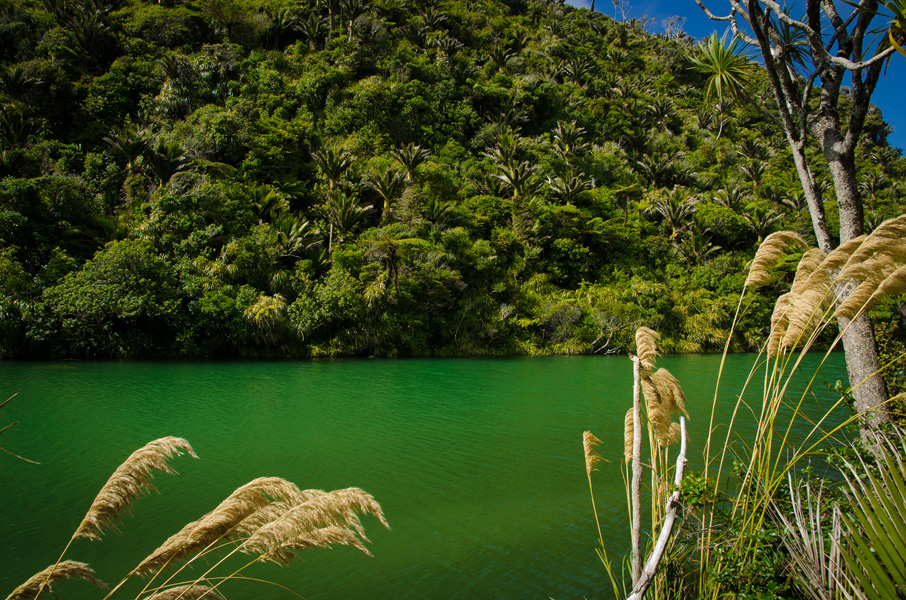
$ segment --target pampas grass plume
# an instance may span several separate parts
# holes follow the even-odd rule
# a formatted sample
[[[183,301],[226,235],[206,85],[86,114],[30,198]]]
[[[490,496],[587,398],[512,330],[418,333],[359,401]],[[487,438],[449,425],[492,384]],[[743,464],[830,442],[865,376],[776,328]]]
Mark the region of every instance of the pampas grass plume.
[[[147,598],[146,600],[222,600],[222,597],[213,590],[205,586],[197,585],[186,585],[169,588],[158,592]]]
[[[650,379],[656,388],[659,396],[663,404],[665,404],[670,413],[679,412],[689,418],[685,405],[686,399],[678,380],[666,369],[662,368],[651,375]]]
[[[347,545],[355,548],[368,556],[372,556],[371,552],[367,549],[360,538],[351,530],[337,526],[327,526],[304,533],[274,550],[262,556],[261,560],[281,564],[289,564],[296,556],[294,551],[318,548],[327,548],[333,545]]]
[[[601,440],[588,431],[583,432],[583,442],[587,475],[591,476],[592,471],[596,470],[595,465],[604,459],[595,452],[595,447],[601,444]]]
[[[212,511],[197,520],[186,525],[147,557],[133,570],[133,574],[146,575],[152,574],[179,558],[206,547],[228,533],[246,518],[272,503],[272,500],[283,499],[299,502],[303,499],[302,494],[296,485],[284,479],[275,477],[261,477],[253,480],[235,490]]]
[[[34,600],[42,589],[50,589],[55,581],[70,579],[80,579],[88,581],[94,585],[106,590],[107,586],[97,579],[93,571],[87,564],[68,560],[51,566],[34,575],[8,595],[6,600]]]
[[[798,286],[796,295],[800,296],[807,293],[810,293],[819,298],[831,295],[831,288],[834,283],[830,272],[825,265],[827,261],[825,259],[820,266],[810,273],[803,286]]]
[[[792,296],[787,311],[788,324],[784,333],[782,343],[784,347],[793,348],[801,341],[808,338],[824,319],[833,301],[833,296],[820,290],[813,290],[809,289],[799,295]]]
[[[367,540],[364,535],[364,531],[356,513],[372,514],[389,528],[380,506],[371,495],[358,488],[347,488],[316,496],[294,507],[278,518],[255,531],[240,547],[241,552],[261,554],[261,560],[270,560],[286,564],[296,556],[288,550],[300,545],[307,546],[313,542],[312,532],[327,527],[336,527],[355,531],[361,538]]]
[[[669,427],[671,410],[670,405],[661,395],[661,391],[655,383],[653,374],[651,378],[647,378],[642,381],[642,387],[643,393],[646,403],[646,410],[648,421],[654,429],[656,439],[660,441]]]
[[[883,222],[870,233],[867,237],[866,243],[861,246],[857,251],[853,253],[852,262],[860,262],[869,258],[880,249],[883,251],[888,251],[895,247],[902,247],[906,242],[906,213],[897,217],[889,219]]]
[[[853,261],[844,266],[839,275],[839,281],[858,282],[873,278],[878,279],[878,272],[883,271],[887,273],[893,270],[906,259],[906,244],[893,244],[888,240],[883,240],[879,242],[870,237],[862,246],[872,246],[874,250],[871,255],[857,262]]]
[[[870,235],[876,235],[893,238],[906,238],[906,214],[900,214],[902,215],[885,220],[872,231]]]
[[[105,528],[115,529],[121,515],[135,499],[153,488],[150,482],[153,470],[168,473],[176,473],[168,464],[168,459],[184,452],[197,459],[197,457],[190,444],[182,438],[165,437],[150,442],[134,452],[114,472],[100,491],[74,534],[73,539],[82,537],[95,540],[100,538]]]
[[[647,417],[654,429],[655,437],[660,445],[667,445],[669,441],[672,413],[681,413],[688,417],[685,405],[686,399],[677,379],[666,369],[661,368],[642,381],[642,389],[646,404]]]
[[[902,272],[902,264],[906,259],[906,214],[896,218],[885,221],[863,240],[840,271],[838,279],[845,282],[857,284],[841,304],[834,315],[839,318],[853,318],[860,310],[867,309],[879,296],[890,293],[901,293],[904,287],[900,281],[906,278]]]
[[[659,334],[653,330],[647,327],[640,327],[636,333],[636,349],[640,365],[644,371],[649,372],[653,370],[656,359],[658,355],[656,345],[660,338]]]
[[[777,298],[771,319],[771,324],[767,348],[767,354],[769,358],[776,357],[780,350],[783,339],[789,324],[789,317],[790,303],[795,296],[791,293],[786,293]]]
[[[839,279],[846,281],[865,282],[871,280],[880,281],[906,260],[906,214],[884,222],[868,235],[853,253],[840,272]]]
[[[858,284],[869,280],[881,281],[895,266],[893,260],[886,256],[880,255],[864,262],[847,265],[839,274],[837,278],[837,284]]]
[[[316,497],[327,495],[327,492],[320,490],[307,490],[299,492],[298,496],[270,503],[260,508],[238,523],[233,532],[234,537],[238,538],[249,537],[262,527],[280,518],[295,507]]]
[[[804,239],[797,233],[789,231],[778,231],[767,236],[758,249],[750,267],[749,274],[745,282],[745,287],[768,284],[771,280],[768,269],[774,266],[779,259],[786,254],[788,248],[797,248],[805,250],[809,247]]]
[[[858,285],[840,305],[838,309],[835,311],[834,316],[838,318],[852,319],[863,307],[867,309],[869,304],[878,288],[879,283],[875,278],[871,278]]]
[[[906,293],[906,264],[895,268],[878,269],[873,274],[860,284],[840,306],[834,316],[850,319],[864,307],[868,310],[881,296]]]
[[[835,272],[842,267],[849,261],[853,254],[861,245],[867,237],[866,235],[860,235],[842,244],[830,252],[821,264],[819,269],[827,273]]]
[[[806,289],[809,279],[827,257],[823,251],[817,248],[812,248],[805,253],[800,260],[790,292],[796,294],[802,293]]]
[[[624,444],[625,462],[627,463],[631,462],[634,438],[634,424],[633,409],[629,409],[626,414],[624,424]]]
[[[906,293],[906,265],[899,267],[887,276],[879,285],[874,296],[899,294]]]
[[[672,445],[681,442],[682,429],[680,423],[674,422],[670,424],[669,432],[667,438],[667,444]]]
[[[652,381],[650,377],[642,378],[641,384],[642,392],[648,412],[654,411],[653,407],[660,405],[662,401],[660,397],[659,391]]]
[[[855,250],[847,263],[844,267],[841,275],[845,275],[851,267],[855,267],[878,257],[886,255],[895,256],[901,256],[906,245],[902,239],[894,239],[887,237],[869,234],[860,246]]]
[[[648,412],[648,419],[654,429],[654,436],[660,446],[666,445],[670,426],[670,413],[663,403],[654,405]]]

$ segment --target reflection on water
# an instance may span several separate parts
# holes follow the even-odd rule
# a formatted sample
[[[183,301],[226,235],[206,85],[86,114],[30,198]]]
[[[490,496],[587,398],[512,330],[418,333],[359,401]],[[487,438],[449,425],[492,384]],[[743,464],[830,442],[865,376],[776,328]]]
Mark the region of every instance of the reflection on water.
[[[290,587],[309,599],[462,598],[533,598],[580,599],[605,595],[610,586],[593,550],[597,536],[590,506],[582,452],[582,431],[589,428],[604,442],[599,453],[609,460],[595,476],[599,512],[611,555],[619,558],[626,549],[625,500],[621,475],[623,415],[631,403],[631,364],[626,357],[535,358],[531,359],[365,360],[235,363],[0,363],[0,396],[20,395],[0,413],[0,423],[20,422],[3,436],[3,446],[42,463],[39,467],[1,456],[0,593],[5,594],[33,573],[53,563],[108,474],[134,449],[154,438],[170,435],[188,438],[201,458],[174,460],[179,476],[160,475],[154,480],[160,492],[139,500],[119,535],[109,534],[102,543],[77,542],[66,557],[91,563],[105,581],[113,583],[181,525],[211,509],[233,489],[259,475],[282,476],[305,488],[333,489],[357,485],[376,496],[394,530],[385,532],[373,518],[366,521],[374,559],[345,548],[309,552],[293,567],[256,566],[250,573]],[[670,356],[659,362],[678,377],[689,398],[692,469],[700,465],[719,356]],[[727,422],[734,393],[740,390],[754,358],[737,355],[726,364],[718,424]],[[232,597],[290,597],[279,589],[239,586]],[[70,599],[97,597],[89,588],[75,582],[59,586]],[[843,378],[839,356],[819,381]]]

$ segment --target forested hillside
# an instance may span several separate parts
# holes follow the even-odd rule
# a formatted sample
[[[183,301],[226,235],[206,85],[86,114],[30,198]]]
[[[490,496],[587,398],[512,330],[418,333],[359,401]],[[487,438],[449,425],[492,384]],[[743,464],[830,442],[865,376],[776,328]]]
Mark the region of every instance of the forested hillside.
[[[658,329],[664,352],[704,352],[723,348],[753,249],[768,232],[785,227],[811,235],[810,220],[785,138],[761,113],[742,103],[704,101],[705,76],[693,69],[694,43],[680,32],[655,37],[636,24],[542,0],[331,1],[171,0],[2,0],[0,15],[0,357],[449,355],[613,352],[628,349],[640,324]],[[888,128],[877,110],[869,115],[858,159],[868,228],[904,210],[898,198],[906,160],[885,142]],[[733,340],[733,350],[750,350],[765,337],[773,297],[755,297]],[[754,72],[749,95],[766,106],[773,104],[767,85]],[[818,151],[809,153],[828,198],[834,197]],[[826,203],[833,234],[835,203]]]

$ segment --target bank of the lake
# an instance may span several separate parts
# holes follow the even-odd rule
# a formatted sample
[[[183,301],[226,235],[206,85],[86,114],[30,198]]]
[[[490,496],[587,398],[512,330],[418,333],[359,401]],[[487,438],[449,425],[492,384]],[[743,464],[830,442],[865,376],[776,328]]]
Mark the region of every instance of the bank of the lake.
[[[571,358],[359,360],[288,362],[0,362],[0,395],[20,394],[0,414],[3,423],[20,422],[3,436],[2,446],[42,463],[38,466],[0,455],[0,489],[4,490],[0,523],[0,593],[5,594],[29,576],[53,562],[111,471],[133,450],[153,438],[170,435],[188,438],[201,460],[175,459],[178,476],[157,475],[159,493],[139,500],[118,536],[110,533],[103,542],[77,542],[66,556],[92,564],[102,579],[112,584],[180,526],[209,510],[236,487],[260,475],[282,476],[305,488],[331,489],[358,486],[373,494],[382,505],[393,530],[385,531],[374,518],[365,520],[374,559],[347,548],[310,552],[292,567],[256,566],[252,574],[285,584],[310,600],[410,598],[431,599],[555,598],[559,600],[605,597],[610,585],[593,551],[596,537],[584,469],[581,435],[588,428],[604,441],[599,453],[609,460],[595,476],[599,513],[610,553],[619,558],[627,546],[625,497],[621,475],[623,417],[631,401],[631,362],[624,356]],[[666,356],[658,363],[676,374],[689,397],[692,469],[700,465],[720,356]],[[755,356],[734,355],[725,367],[718,424],[725,422]],[[277,588],[246,590],[241,582],[228,597],[291,597]],[[95,598],[94,589],[77,583],[60,585],[66,599]],[[843,356],[833,356],[817,381],[844,378]],[[813,402],[829,402],[833,395],[820,393]]]

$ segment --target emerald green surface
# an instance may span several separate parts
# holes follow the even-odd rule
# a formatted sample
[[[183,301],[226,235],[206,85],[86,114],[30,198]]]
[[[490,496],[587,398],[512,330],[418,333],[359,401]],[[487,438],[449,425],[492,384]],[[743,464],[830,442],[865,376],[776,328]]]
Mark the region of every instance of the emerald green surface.
[[[594,481],[608,551],[619,560],[627,546],[625,495],[621,476],[623,416],[631,403],[631,363],[625,356],[577,358],[365,360],[299,362],[161,363],[0,363],[0,395],[20,394],[0,413],[0,424],[19,423],[0,437],[0,446],[42,463],[34,466],[0,453],[0,596],[55,560],[101,485],[124,458],[149,440],[170,434],[190,440],[201,459],[179,457],[171,463],[180,473],[155,477],[159,493],[140,498],[121,526],[121,536],[110,532],[102,542],[77,541],[66,557],[90,563],[104,581],[112,584],[182,525],[208,511],[235,488],[258,476],[282,476],[305,488],[333,489],[354,486],[370,491],[382,505],[393,531],[386,531],[370,516],[365,522],[373,558],[347,548],[308,551],[292,566],[257,565],[245,574],[281,583],[309,599],[470,598],[607,598],[610,585],[593,551],[597,539],[583,462],[582,431],[589,428],[604,442],[598,453],[612,462],[602,463]],[[670,356],[658,362],[677,375],[689,398],[692,467],[700,466],[719,356]],[[733,393],[740,390],[753,356],[731,356],[725,372],[721,422],[726,422]],[[294,597],[277,587],[241,582],[222,588],[227,599]],[[84,583],[66,583],[57,588],[60,599],[103,598]],[[842,362],[836,355],[817,381],[843,378]],[[127,587],[114,597],[133,598],[138,589]]]

